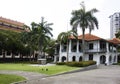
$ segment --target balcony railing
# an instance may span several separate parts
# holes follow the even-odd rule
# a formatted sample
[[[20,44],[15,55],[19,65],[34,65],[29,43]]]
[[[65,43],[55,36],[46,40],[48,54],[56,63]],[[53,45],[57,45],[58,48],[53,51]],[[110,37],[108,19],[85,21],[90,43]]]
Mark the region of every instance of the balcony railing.
[[[103,52],[107,52],[107,48],[101,48],[103,49],[99,48],[101,49],[85,49],[85,53],[92,53]],[[77,50],[77,49],[71,49],[71,52],[77,52]],[[66,49],[62,49],[61,52],[67,52],[67,50]],[[109,52],[115,52],[115,50],[109,50]],[[80,52],[82,52],[82,50],[78,50]]]
[[[96,52],[107,52],[107,49],[105,48],[101,49],[85,49],[85,53]]]

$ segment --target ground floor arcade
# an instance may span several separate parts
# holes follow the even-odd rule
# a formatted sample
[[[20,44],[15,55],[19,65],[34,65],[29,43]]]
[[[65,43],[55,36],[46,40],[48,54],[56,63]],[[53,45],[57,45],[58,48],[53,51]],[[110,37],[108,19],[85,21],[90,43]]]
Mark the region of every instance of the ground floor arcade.
[[[115,53],[99,53],[89,54],[85,54],[84,58],[82,54],[74,54],[72,53],[68,55],[68,62],[69,61],[77,61],[77,62],[85,60],[85,61],[92,60],[93,60],[97,62],[97,65],[101,64],[105,64],[109,65],[115,63],[119,62],[117,61],[120,60],[120,55]],[[67,55],[65,54],[64,54],[60,56],[59,57],[58,61],[61,62],[66,62],[67,58]]]

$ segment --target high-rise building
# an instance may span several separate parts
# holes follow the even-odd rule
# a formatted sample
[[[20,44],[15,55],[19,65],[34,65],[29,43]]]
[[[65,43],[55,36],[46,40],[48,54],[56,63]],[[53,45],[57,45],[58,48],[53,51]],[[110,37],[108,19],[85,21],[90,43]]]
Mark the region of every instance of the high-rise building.
[[[110,38],[115,38],[115,34],[119,31],[120,31],[120,12],[117,12],[115,13],[109,17],[110,19]]]

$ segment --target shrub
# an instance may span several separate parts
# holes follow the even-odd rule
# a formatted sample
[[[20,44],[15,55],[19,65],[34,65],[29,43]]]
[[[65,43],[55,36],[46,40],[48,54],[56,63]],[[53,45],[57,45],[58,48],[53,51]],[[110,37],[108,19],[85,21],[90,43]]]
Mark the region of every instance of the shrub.
[[[82,62],[67,62],[66,65],[74,67],[81,67],[82,66]]]
[[[57,62],[56,65],[65,65],[67,63],[65,62]]]
[[[96,64],[96,61],[82,61],[80,62],[67,62],[66,65],[74,67],[84,67]]]

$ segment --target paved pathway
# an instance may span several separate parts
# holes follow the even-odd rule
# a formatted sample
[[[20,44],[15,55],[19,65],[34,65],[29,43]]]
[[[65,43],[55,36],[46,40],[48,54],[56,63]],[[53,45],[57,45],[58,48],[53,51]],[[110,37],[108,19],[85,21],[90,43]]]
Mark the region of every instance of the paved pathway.
[[[101,67],[100,65],[99,69],[96,69],[88,71],[74,73],[61,75],[57,76],[42,78],[38,80],[34,80],[28,81],[25,83],[21,83],[24,84],[120,84],[120,66],[112,65],[108,66],[103,66]]]
[[[25,77],[27,80],[35,80],[40,79],[46,76],[46,75],[38,73],[32,72],[19,71],[15,71],[5,70],[0,70],[0,74],[13,74]]]
[[[111,65],[109,66],[101,66],[97,69],[92,70],[88,71],[74,73],[61,75],[57,76],[45,77],[45,75],[35,73],[35,74],[31,72],[29,73],[30,72],[25,72],[25,73],[20,71],[16,72],[12,71],[14,72],[10,72],[12,75],[12,73],[17,74],[22,76],[27,77],[28,81],[21,83],[18,84],[120,84],[120,66],[115,65]],[[4,73],[8,72],[9,73],[9,71],[3,72],[5,71],[0,71],[0,73]]]

